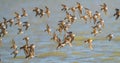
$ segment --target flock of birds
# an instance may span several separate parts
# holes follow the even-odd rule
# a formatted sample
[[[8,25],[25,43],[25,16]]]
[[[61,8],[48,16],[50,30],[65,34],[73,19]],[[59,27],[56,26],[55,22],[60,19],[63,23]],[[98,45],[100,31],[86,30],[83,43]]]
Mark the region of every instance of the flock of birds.
[[[92,13],[92,11],[88,8],[84,7],[78,2],[76,2],[76,6],[71,7],[67,7],[67,5],[63,4],[61,4],[62,9],[60,10],[66,13],[66,15],[64,19],[60,21],[59,21],[56,31],[55,30],[53,34],[51,31],[51,27],[50,29],[49,22],[46,26],[46,29],[43,31],[48,33],[48,35],[52,36],[51,39],[52,40],[58,43],[57,47],[55,48],[57,49],[61,48],[68,44],[71,48],[72,46],[72,42],[73,42],[75,37],[75,33],[71,32],[73,31],[68,31],[68,30],[73,23],[75,23],[76,18],[77,20],[75,12],[78,11],[79,13],[80,19],[84,19],[82,20],[86,22],[84,23],[87,23],[89,21],[95,25],[93,26],[92,27],[91,35],[92,33],[95,37],[98,33],[101,33],[102,32],[102,28],[104,28],[104,21],[101,17],[101,16],[100,12],[96,11],[94,12],[96,13]],[[16,34],[22,34],[23,32],[23,28],[24,26],[25,30],[29,30],[30,25],[31,25],[28,21],[24,22],[21,22],[21,18],[29,16],[27,13],[27,11],[23,8],[22,7],[22,12],[21,16],[18,12],[14,12],[15,16],[16,17],[12,17],[14,18],[12,19],[7,20],[4,16],[3,19],[3,20],[4,21],[0,22],[0,35],[1,39],[0,39],[1,41],[3,37],[8,33],[7,30],[8,26],[12,27],[14,25],[18,26],[18,33]],[[24,39],[22,40],[24,40],[27,42],[22,46],[19,48],[23,50],[25,54],[25,58],[33,58],[35,55],[35,44],[29,44],[29,37],[27,36],[22,38]],[[37,7],[36,7],[32,10],[35,14],[36,18],[38,15],[41,19],[45,14],[49,18],[51,14],[50,10],[46,5],[45,8],[45,12],[44,10]],[[19,52],[17,48],[18,48],[14,39],[12,39],[12,43],[13,43],[11,47],[12,50],[13,48],[13,53],[12,51],[11,55],[14,54],[14,58],[16,58],[16,57]],[[100,4],[100,10],[104,12],[105,15],[107,15],[107,13],[108,9],[106,4],[104,2],[101,6]],[[88,43],[89,47],[92,51],[93,48],[93,46],[92,43],[93,41],[90,37],[83,42]],[[115,11],[116,11],[114,15],[112,16],[116,16],[116,21],[119,18],[120,14],[120,12],[118,8],[116,8]],[[56,32],[60,32],[58,33],[62,34],[60,33],[65,32],[64,37],[63,35],[63,39],[59,38],[61,37],[57,35]],[[110,42],[113,37],[113,33],[112,35],[111,33],[106,36]],[[85,10],[85,13],[83,13],[83,10]]]

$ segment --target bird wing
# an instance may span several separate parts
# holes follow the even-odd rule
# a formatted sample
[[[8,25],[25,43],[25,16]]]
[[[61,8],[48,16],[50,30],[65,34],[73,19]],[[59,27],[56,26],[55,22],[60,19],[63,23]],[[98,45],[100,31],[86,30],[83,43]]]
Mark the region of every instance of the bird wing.
[[[16,44],[14,39],[13,38],[11,42],[13,43],[11,44]]]
[[[23,7],[22,10],[23,14],[25,11],[25,9]]]
[[[105,4],[104,2],[104,6],[108,6]]]
[[[61,4],[62,7],[66,7],[66,5],[65,4]]]
[[[22,22],[25,23],[29,23],[27,22]]]
[[[46,28],[49,28],[49,25],[47,23]]]

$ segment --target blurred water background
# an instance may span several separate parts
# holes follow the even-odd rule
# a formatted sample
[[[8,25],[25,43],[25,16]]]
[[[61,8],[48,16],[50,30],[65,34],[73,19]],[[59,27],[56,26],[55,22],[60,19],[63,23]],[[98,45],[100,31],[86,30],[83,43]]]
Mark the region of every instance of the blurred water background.
[[[1,18],[5,17],[8,19],[13,18],[14,16],[14,12],[22,13],[22,8],[25,8],[29,16],[21,19],[22,22],[26,21],[30,22],[31,25],[29,29],[22,34],[18,35],[17,36],[18,29],[17,31],[17,26],[8,27],[8,34],[4,37],[2,41],[2,45],[0,47],[0,56],[2,63],[119,63],[120,61],[120,37],[120,18],[117,20],[116,21],[114,16],[113,18],[113,14],[115,13],[115,8],[120,8],[119,3],[120,5],[120,0],[0,0],[0,21],[3,21],[3,19]],[[102,14],[101,15],[105,22],[105,27],[106,28],[102,29],[102,33],[98,34],[93,42],[94,48],[93,50],[90,50],[87,45],[83,42],[84,40],[90,37],[94,37],[94,36],[90,34],[92,30],[93,29],[89,26],[93,25],[89,22],[86,24],[85,25],[84,21],[79,18],[79,14],[77,11],[76,14],[77,19],[76,22],[70,27],[69,31],[73,31],[76,35],[76,40],[74,40],[73,45],[73,47],[65,46],[65,47],[58,50],[56,50],[57,43],[53,42],[55,41],[50,40],[51,36],[50,36],[45,32],[44,31],[47,23],[48,24],[49,24],[52,29],[52,32],[54,32],[57,27],[58,21],[63,20],[65,16],[65,12],[61,11],[61,4],[65,4],[69,7],[76,6],[76,2],[80,2],[82,6],[89,8],[93,13],[97,10],[98,11]],[[18,47],[21,47],[26,42],[22,40],[23,37],[28,36],[31,38],[30,39],[30,43],[34,43],[36,46],[35,51],[36,57],[32,58],[33,59],[28,60],[24,58],[25,56],[23,51],[21,50],[19,50],[19,54],[18,54],[16,59],[14,59],[12,55],[9,54],[13,51],[10,49],[11,39],[13,39],[15,40]],[[41,18],[39,17],[35,17],[35,13],[31,10],[35,7],[43,8],[44,10],[47,5],[51,12],[49,19],[46,15]],[[108,14],[106,15],[100,10],[100,6],[98,5],[105,3],[106,3],[108,7]],[[113,40],[109,42],[105,37],[105,36],[110,33],[113,33],[114,35],[114,36]]]

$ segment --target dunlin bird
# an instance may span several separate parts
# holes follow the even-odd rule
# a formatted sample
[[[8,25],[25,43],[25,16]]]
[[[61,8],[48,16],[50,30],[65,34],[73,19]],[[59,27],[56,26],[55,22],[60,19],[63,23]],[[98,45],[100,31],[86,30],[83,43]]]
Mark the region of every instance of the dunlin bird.
[[[70,13],[66,11],[66,18],[65,16],[64,20],[68,20],[70,22],[72,17]]]
[[[101,6],[101,10],[106,14],[104,15],[107,15],[107,11],[108,9],[106,3],[102,3],[104,4],[99,6]]]
[[[70,21],[71,24],[73,24],[77,18],[76,16],[72,15]]]
[[[36,16],[40,15],[40,9],[37,7],[36,6],[33,10],[33,12],[37,13],[34,15]]]
[[[68,36],[64,38],[64,42],[61,44],[67,45],[65,44],[69,44],[70,47],[72,47],[72,42],[71,44],[72,38]]]
[[[65,46],[65,43],[64,45],[59,37],[57,40],[57,42],[58,44],[56,48],[58,50],[60,48]]]
[[[35,55],[35,51],[34,51],[36,46],[34,45],[36,44],[32,44],[29,46],[28,47],[30,51],[28,51],[32,53],[32,55]]]
[[[17,24],[19,28],[22,28],[22,23],[19,18],[15,24],[16,26]]]
[[[28,52],[30,53],[24,58],[29,58],[30,59],[34,57],[34,56],[32,52]]]
[[[95,14],[94,13],[93,18],[94,24],[96,24],[98,16]]]
[[[6,28],[7,28],[8,24],[7,20],[4,16],[3,19],[4,21],[3,22]]]
[[[23,33],[22,28],[18,28],[18,33],[16,34],[22,34]]]
[[[16,48],[17,50],[17,46],[14,39],[12,39],[12,46],[10,48],[15,50]]]
[[[118,8],[114,9],[116,10],[116,13],[113,15],[116,16],[116,20],[119,18],[120,14],[120,12]]]
[[[29,50],[27,45],[26,44],[21,47],[20,48],[21,50],[22,48],[26,56],[30,55],[29,54]]]
[[[4,37],[7,33],[8,33],[6,28],[2,28],[0,34],[0,36]]]
[[[47,23],[46,28],[44,31],[48,33],[50,36],[51,34],[51,30],[49,25]]]
[[[93,49],[93,45],[92,44],[93,40],[89,38],[90,39],[85,40],[84,42],[89,44],[89,47],[92,51]]]
[[[92,35],[93,33],[95,37],[98,33],[98,31],[95,27],[91,33]]]
[[[20,16],[23,17],[27,17],[28,15],[25,9],[23,7],[22,9],[22,13],[24,13]]]
[[[10,23],[10,27],[13,25],[14,21],[13,19],[10,19],[6,22]]]
[[[14,58],[16,58],[16,57],[19,52],[16,48],[11,54],[11,55],[14,54]]]
[[[101,17],[100,21],[97,22],[97,24],[100,24],[104,29],[104,21]]]
[[[113,37],[113,34],[108,34],[107,37],[109,41],[111,41]]]
[[[74,7],[72,7],[67,10],[71,10],[74,16],[75,16],[75,14],[76,8]]]
[[[22,39],[25,40],[27,46],[29,46],[29,37],[27,36]]]
[[[61,4],[61,6],[64,7],[60,10],[64,11],[67,11],[68,9],[68,8],[65,4]]]
[[[30,25],[30,23],[28,22],[23,22],[23,27],[25,27],[25,30],[29,30],[28,29]]]
[[[98,24],[94,25],[96,26],[92,26],[93,30],[95,29],[100,33],[101,33],[102,27],[102,25]],[[94,34],[94,33],[93,32],[93,34]]]
[[[86,15],[79,17],[85,21],[86,24],[87,22],[88,16]]]
[[[43,17],[44,13],[45,14],[43,10],[44,9],[40,9],[40,14],[39,12],[40,18]]]
[[[48,7],[46,5],[45,8],[46,8],[45,15],[46,13],[49,19],[50,16],[50,11]]]
[[[50,39],[53,40],[56,42],[58,38],[57,34],[54,32],[53,35],[54,36]]]
[[[60,26],[55,30],[57,31],[61,34],[63,29],[62,26]]]
[[[101,16],[100,12],[96,11],[95,12],[95,13],[98,19],[101,19]]]
[[[20,19],[22,17],[18,14],[20,13],[14,12],[15,16],[14,19]]]
[[[65,24],[64,20],[60,21],[59,20],[58,26],[59,27],[55,30],[60,32],[60,34],[61,34],[64,28],[66,23]]]
[[[86,15],[88,16],[91,21],[92,18],[92,11],[90,9],[86,8],[85,9]]]
[[[80,13],[81,15],[82,13],[83,6],[78,2],[75,2],[77,3],[76,9],[78,9]]]
[[[70,43],[71,42],[72,43],[75,37],[75,34],[71,31],[69,32],[67,32],[67,37],[70,37],[71,39]]]

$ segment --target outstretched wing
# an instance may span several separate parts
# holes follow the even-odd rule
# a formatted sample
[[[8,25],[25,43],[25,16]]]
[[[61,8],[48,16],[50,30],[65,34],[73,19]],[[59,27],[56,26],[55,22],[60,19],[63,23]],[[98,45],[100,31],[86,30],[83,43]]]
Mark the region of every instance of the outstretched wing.
[[[61,4],[62,7],[66,7],[66,5],[65,4]]]
[[[25,11],[25,9],[23,7],[22,10],[23,14]]]
[[[107,6],[104,2],[104,6],[106,7]]]
[[[12,39],[12,44],[16,44],[14,39]]]

